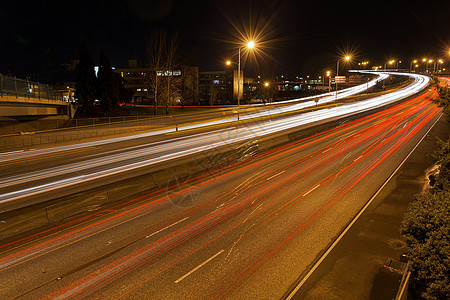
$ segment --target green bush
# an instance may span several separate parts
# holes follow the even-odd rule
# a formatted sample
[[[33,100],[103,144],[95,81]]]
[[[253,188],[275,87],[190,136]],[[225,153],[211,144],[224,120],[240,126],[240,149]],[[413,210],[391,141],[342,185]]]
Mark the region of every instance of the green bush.
[[[450,202],[450,164],[449,141],[445,142],[439,139],[437,140],[438,148],[432,155],[439,168],[434,177],[434,185],[424,193],[416,195],[415,199],[410,205],[401,225],[401,232],[410,249],[410,253],[412,277],[412,285],[413,293],[425,299],[450,299]]]

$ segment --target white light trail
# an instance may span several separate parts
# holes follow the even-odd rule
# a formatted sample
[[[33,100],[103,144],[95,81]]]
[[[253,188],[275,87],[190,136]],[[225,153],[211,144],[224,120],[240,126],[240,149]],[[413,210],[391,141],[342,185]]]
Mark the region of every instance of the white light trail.
[[[216,148],[256,139],[288,129],[298,128],[307,125],[309,126],[338,119],[384,106],[412,96],[428,86],[430,78],[422,75],[406,73],[394,73],[400,75],[413,77],[414,82],[406,87],[390,93],[365,100],[344,105],[275,119],[269,122],[255,123],[243,127],[222,129],[213,131],[207,134],[199,134],[181,138],[175,138],[168,141],[138,149],[126,151],[101,157],[64,165],[21,175],[5,177],[0,180],[0,189],[17,185],[18,189],[13,191],[0,194],[0,203],[5,203],[80,184],[105,178],[113,175],[122,174],[153,165],[175,159],[197,154]],[[337,96],[344,97],[362,91],[388,76],[388,72],[380,72],[378,79],[362,85],[339,91]],[[277,111],[286,111],[297,110],[302,105],[308,105],[306,101],[277,109]],[[321,103],[336,100],[333,93],[321,98]],[[242,117],[248,118],[270,114],[269,110]],[[96,142],[80,143],[85,147],[95,145],[104,141],[94,141]],[[56,147],[60,150],[69,147],[78,147],[76,145]],[[108,140],[124,140],[131,137],[121,137]],[[19,188],[23,184],[28,184],[28,188]],[[147,134],[139,134],[132,137],[143,136]],[[26,152],[19,152],[14,155],[19,155]],[[41,150],[51,151],[53,148]],[[48,182],[41,183],[45,178]]]
[[[297,103],[279,108],[274,108],[270,110],[259,112],[240,115],[240,120],[248,120],[256,118],[271,116],[275,114],[290,112],[317,105],[314,99],[320,98],[318,103],[322,104],[360,93],[375,85],[379,81],[386,79],[390,75],[384,74],[377,74],[376,78],[366,83],[338,91],[336,96],[336,92],[325,93],[318,96],[313,96],[289,100],[271,104],[271,105],[283,103]],[[12,152],[0,153],[0,162],[3,162],[20,159],[25,159],[45,154],[50,154],[64,151],[97,146],[153,136],[165,134],[173,132],[173,128],[163,129],[137,134],[120,137],[104,139],[95,141],[53,147],[26,151],[21,150]],[[224,119],[177,127],[179,131],[192,129],[236,122],[236,116]]]

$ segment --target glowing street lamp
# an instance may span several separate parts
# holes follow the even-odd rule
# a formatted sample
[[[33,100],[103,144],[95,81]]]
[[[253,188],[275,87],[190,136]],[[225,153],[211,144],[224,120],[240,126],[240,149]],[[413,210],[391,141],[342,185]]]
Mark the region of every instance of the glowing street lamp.
[[[418,61],[416,59],[410,62],[410,73],[412,70],[413,63],[416,67]]]
[[[364,61],[357,64],[360,66],[362,66],[363,69],[367,68],[365,67],[370,63],[368,61]]]
[[[269,94],[269,87],[270,83],[266,81],[265,83],[264,81],[264,95],[263,102],[264,100],[264,104],[265,106],[267,101],[268,103],[271,104],[272,104],[272,101]]]
[[[238,108],[240,105],[240,78],[241,60],[241,48],[243,48],[244,47],[239,47],[238,50],[238,88],[237,92],[238,102]],[[253,49],[255,46],[255,42],[253,41],[249,41],[246,46],[247,46],[248,49]]]
[[[426,71],[428,74],[428,67],[429,63],[432,63],[433,61],[434,60],[431,59],[427,60],[426,65]]]
[[[339,59],[338,58],[337,65],[337,70],[335,79],[336,91],[336,98],[337,100],[338,86],[338,82],[337,78],[339,75],[339,64],[341,60],[350,61],[351,57],[351,56],[348,55],[343,58]]]
[[[329,84],[328,91],[331,92],[331,71],[326,71],[326,77],[328,77]]]

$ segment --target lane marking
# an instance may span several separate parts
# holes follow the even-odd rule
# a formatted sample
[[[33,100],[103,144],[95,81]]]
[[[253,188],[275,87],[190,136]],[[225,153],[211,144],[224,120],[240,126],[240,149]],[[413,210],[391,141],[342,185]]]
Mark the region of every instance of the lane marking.
[[[400,164],[392,173],[377,191],[369,200],[365,205],[355,217],[347,226],[344,230],[327,250],[314,265],[301,281],[296,285],[294,289],[290,291],[285,300],[291,300],[299,290],[325,259],[340,241],[370,205],[373,201],[400,169],[412,154],[425,138],[442,116],[442,112],[441,114],[426,132],[423,136],[415,146],[404,159]]]
[[[87,147],[71,149],[68,149],[55,152],[45,153],[29,156],[27,152],[29,151],[33,152],[34,151],[39,151],[39,149],[30,149],[26,151],[19,150],[14,152],[18,154],[25,154],[25,157],[10,157],[12,152],[8,152],[8,154],[0,154],[0,156],[5,156],[4,159],[0,157],[0,165],[3,166],[14,164],[19,162],[28,161],[35,161],[45,159],[52,158],[56,156],[60,156],[70,154],[77,152],[87,151],[100,148],[101,147],[95,146],[89,146]]]
[[[19,153],[20,152],[24,152],[24,150],[14,150],[16,151],[2,152],[1,151],[0,156],[6,155],[10,155]]]
[[[186,217],[176,222],[161,229],[151,234],[146,236],[146,238],[148,238],[165,230],[185,220],[189,218],[190,217]]]
[[[285,172],[285,170],[282,171],[266,179],[267,180],[269,180],[278,176]]]
[[[330,148],[328,149],[321,152],[324,153],[325,153],[333,149],[334,148]]]
[[[359,160],[359,159],[363,157],[363,155],[360,155],[359,157],[353,160],[353,162],[355,162]]]
[[[303,197],[307,195],[316,189],[320,186],[320,183],[318,184],[302,195]]]
[[[224,252],[224,249],[223,249],[217,253],[204,262],[193,269],[175,281],[175,283],[178,283],[196,271],[205,265],[216,257],[220,255],[220,254]]]

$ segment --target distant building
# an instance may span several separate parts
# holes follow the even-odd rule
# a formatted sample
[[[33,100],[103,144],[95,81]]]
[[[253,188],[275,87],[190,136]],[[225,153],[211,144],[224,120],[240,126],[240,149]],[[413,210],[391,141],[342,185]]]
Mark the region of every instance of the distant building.
[[[238,70],[222,70],[220,71],[207,71],[199,72],[199,93],[200,101],[204,104],[230,104],[234,102],[234,100],[238,98],[238,91],[241,98],[242,98],[244,89],[243,84],[244,80],[243,75],[243,71],[241,71],[240,82],[240,86],[238,86]]]
[[[147,67],[138,67],[136,60],[129,60],[129,67],[125,68],[115,69],[114,71],[122,76],[125,82],[124,86],[134,92],[132,99],[132,103],[146,103],[153,104],[154,100],[153,93],[150,89],[150,85],[148,83],[148,74],[153,71]],[[198,93],[199,89],[198,80],[198,67],[194,66],[182,66],[176,70],[163,70],[157,71],[157,76],[165,77],[166,76],[176,76],[181,78],[181,85],[179,93],[179,99],[175,99],[178,103],[185,105],[194,105],[198,103]]]
[[[275,89],[280,92],[292,91],[296,92],[301,90],[302,86],[299,82],[295,82],[285,81],[283,82],[278,82],[274,83]]]
[[[75,97],[75,82],[66,82],[62,84],[57,84],[53,85],[54,93],[56,97],[65,101],[70,102],[74,102],[75,100],[74,95]]]

